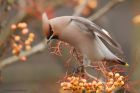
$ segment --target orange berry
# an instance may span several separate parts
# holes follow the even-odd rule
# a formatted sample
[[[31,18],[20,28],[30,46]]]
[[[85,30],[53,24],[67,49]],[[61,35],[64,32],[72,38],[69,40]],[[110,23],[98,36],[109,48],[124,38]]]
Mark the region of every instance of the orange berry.
[[[102,93],[102,91],[100,90],[96,90],[96,93]],[[90,91],[90,93],[91,93],[91,92]]]
[[[20,51],[23,47],[23,45],[19,44],[18,47]]]
[[[132,21],[133,21],[134,24],[140,24],[140,14],[139,14],[135,16]]]
[[[113,72],[109,72],[108,75],[109,77],[113,77],[114,73],[113,75]]]
[[[18,28],[21,28],[22,29],[27,27],[27,24],[25,23],[18,23]]]
[[[22,24],[21,22],[21,27],[24,28],[28,27],[27,26],[27,25],[24,21]]]
[[[25,48],[27,50],[31,50],[31,46],[30,45],[26,45]]]
[[[120,84],[120,86],[124,85],[124,81],[121,81]]]
[[[115,90],[117,88],[113,85],[111,88],[111,90]]]
[[[110,88],[106,88],[106,91],[110,93],[111,91],[112,93],[112,89]]]
[[[117,86],[119,85],[118,82],[113,82],[115,83],[112,85]]]
[[[89,0],[88,2],[88,6],[93,9],[97,7],[97,1],[95,0]]]
[[[12,30],[14,30],[18,27],[14,24],[12,24],[11,27]]]
[[[34,33],[30,33],[29,36],[30,38],[34,38],[35,36],[35,34]]]
[[[17,45],[18,44],[14,43],[12,45],[13,48],[17,47]]]
[[[22,28],[22,23],[18,23],[17,27],[20,28]]]
[[[21,37],[20,39],[20,36],[16,35],[17,36],[14,36],[15,41],[20,41]]]
[[[84,86],[84,83],[79,83],[79,86],[82,87]]]
[[[87,87],[88,87],[88,83],[84,83],[84,86]]]
[[[82,91],[83,89],[84,91],[85,87],[80,87]]]
[[[103,90],[105,88],[102,86],[98,86],[99,91],[100,90]]]
[[[119,78],[120,76],[119,72],[118,74],[117,72],[115,75],[115,78]]]
[[[78,85],[78,81],[76,81],[72,83],[75,85]]]
[[[16,54],[17,52],[14,48],[12,51],[13,54]]]
[[[66,86],[67,84],[67,82],[63,82],[62,81],[61,86]]]
[[[109,82],[114,82],[114,79],[111,78],[110,80],[109,78]]]
[[[91,93],[91,90],[90,89],[85,92],[87,93]]]
[[[26,28],[25,27],[22,31],[22,35],[23,33],[24,35],[28,33],[30,31]]]
[[[88,81],[85,79],[81,79],[82,82],[86,83]]]
[[[66,87],[62,87],[63,91],[64,90],[68,89]]]
[[[26,40],[25,43],[25,45],[30,45],[32,43],[28,40]]]
[[[84,0],[78,0],[78,4],[82,4]]]
[[[124,76],[123,76],[118,77],[124,79]]]
[[[62,88],[64,85],[63,81],[60,85],[61,85]]]
[[[74,81],[75,77],[74,76],[71,77]]]
[[[34,39],[29,37],[28,40],[31,42],[33,42]]]
[[[23,56],[21,57],[20,58],[21,61],[26,61],[27,59],[27,57],[25,56]]]
[[[98,86],[102,85],[102,82],[98,82],[97,85]]]
[[[114,83],[111,81],[106,83],[108,84],[106,85],[110,86]]]
[[[12,51],[12,54],[16,55],[17,56],[18,56],[20,52],[18,48],[14,48]]]
[[[122,78],[118,78],[117,81],[120,82],[122,81]]]
[[[96,85],[98,83],[96,81],[92,81],[92,85]]]
[[[79,80],[79,77],[76,77],[75,80]]]
[[[72,86],[71,83],[67,83],[67,87],[70,88]]]
[[[70,77],[68,77],[67,80],[71,81],[73,79]]]
[[[91,12],[91,11],[89,7],[85,7],[82,12],[82,15],[86,16],[90,14]]]
[[[92,85],[92,83],[88,83],[88,86],[91,87]]]

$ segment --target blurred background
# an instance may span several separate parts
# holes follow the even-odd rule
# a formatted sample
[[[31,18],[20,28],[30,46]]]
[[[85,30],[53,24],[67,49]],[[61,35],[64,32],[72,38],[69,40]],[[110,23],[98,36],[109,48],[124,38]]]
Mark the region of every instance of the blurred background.
[[[92,15],[96,13],[109,2],[114,1],[112,0],[86,0],[88,1],[84,6],[79,14],[77,12],[82,3],[83,5],[84,0],[0,0],[0,59],[1,74],[0,93],[62,93],[59,89],[59,82],[64,76],[66,72],[66,68],[65,63],[67,59],[66,54],[67,56],[67,51],[63,51],[63,55],[59,56],[49,53],[48,48],[47,48],[40,52],[27,58],[25,61],[19,60],[10,64],[6,64],[6,66],[1,66],[5,62],[8,57],[13,56],[11,52],[12,50],[9,44],[9,37],[11,33],[9,31],[11,24],[15,23],[24,22],[28,24],[29,31],[35,33],[35,38],[34,42],[31,47],[33,47],[39,44],[44,38],[42,31],[41,14],[45,11],[50,19],[55,17],[69,15],[75,15],[82,16],[87,18]],[[124,2],[120,2],[121,0],[114,0],[115,1],[119,1],[119,3],[115,5],[104,14],[100,17],[93,21],[108,31],[113,37],[117,41],[121,44],[125,56],[124,57],[130,65],[127,71],[130,79],[130,83],[135,91],[135,93],[140,93],[139,86],[140,88],[140,63],[139,65],[140,57],[140,4],[140,0],[124,0]]]

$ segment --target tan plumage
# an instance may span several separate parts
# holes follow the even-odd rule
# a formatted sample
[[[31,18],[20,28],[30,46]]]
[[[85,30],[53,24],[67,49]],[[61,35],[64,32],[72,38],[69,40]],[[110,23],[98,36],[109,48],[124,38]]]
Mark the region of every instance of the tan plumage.
[[[83,64],[86,65],[90,65],[91,62],[94,62],[104,60],[108,60],[111,62],[116,62],[117,64],[128,65],[128,64],[123,61],[123,60],[119,58],[110,51],[104,44],[101,40],[100,38],[104,39],[109,45],[121,52],[122,51],[119,44],[114,41],[111,37],[108,32],[95,24],[87,19],[80,17],[70,16],[66,16],[58,17],[48,20],[48,19],[45,13],[42,15],[43,25],[43,29],[45,34],[48,39],[54,39],[52,38],[58,39],[71,44],[72,45],[82,53],[83,57]]]

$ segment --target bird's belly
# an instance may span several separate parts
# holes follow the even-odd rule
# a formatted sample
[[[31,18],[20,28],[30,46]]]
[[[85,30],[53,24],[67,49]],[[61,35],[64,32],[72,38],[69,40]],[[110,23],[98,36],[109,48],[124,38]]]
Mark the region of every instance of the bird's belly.
[[[82,54],[87,56],[90,61],[92,62],[96,61],[100,61],[104,59],[104,56],[100,50],[94,45],[89,45],[91,46],[86,46],[86,48],[82,49]]]

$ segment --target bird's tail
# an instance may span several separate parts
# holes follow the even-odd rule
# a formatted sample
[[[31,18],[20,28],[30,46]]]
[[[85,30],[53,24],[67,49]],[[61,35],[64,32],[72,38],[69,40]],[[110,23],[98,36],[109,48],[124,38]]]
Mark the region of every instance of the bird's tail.
[[[103,56],[106,61],[110,61],[110,64],[112,62],[118,64],[124,65],[125,66],[129,66],[127,63],[118,57],[108,49],[100,39],[97,35],[96,37],[96,41],[95,39],[96,45],[96,47],[99,47],[95,49],[97,49],[100,50]]]
[[[120,59],[118,59],[115,61],[119,64],[123,65],[127,67],[130,65],[124,61]]]

